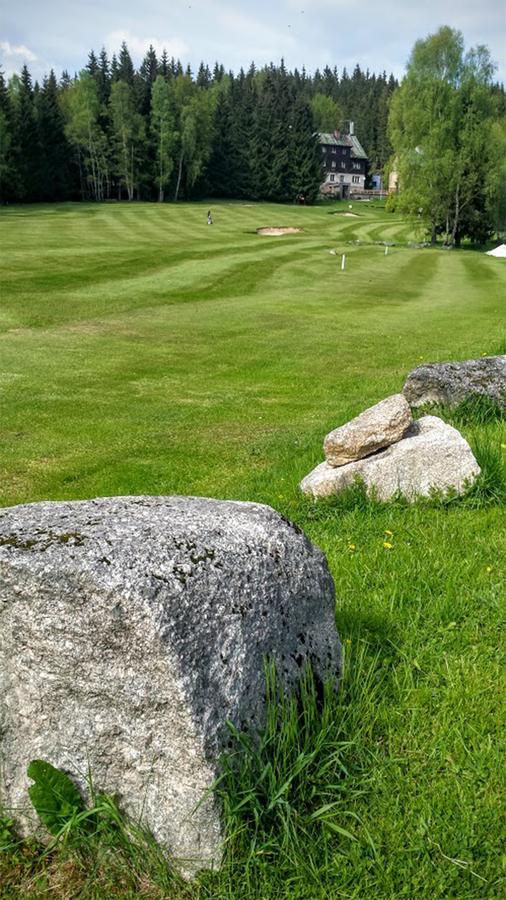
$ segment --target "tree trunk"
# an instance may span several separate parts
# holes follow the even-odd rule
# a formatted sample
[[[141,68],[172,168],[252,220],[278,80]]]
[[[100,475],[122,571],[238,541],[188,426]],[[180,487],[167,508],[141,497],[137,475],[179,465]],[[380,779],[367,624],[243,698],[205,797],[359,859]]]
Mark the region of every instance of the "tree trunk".
[[[183,158],[183,154],[181,153],[179,164],[178,176],[177,181],[175,195],[174,199],[177,201],[179,192],[182,174]]]
[[[455,202],[455,206],[454,221],[452,230],[451,241],[451,245],[454,246],[456,241],[456,236],[458,231],[460,210],[460,185],[458,184],[456,189]]]
[[[159,194],[158,201],[162,203],[164,199],[163,178],[163,129],[161,119],[160,120],[160,140],[159,153],[160,157],[159,178]]]

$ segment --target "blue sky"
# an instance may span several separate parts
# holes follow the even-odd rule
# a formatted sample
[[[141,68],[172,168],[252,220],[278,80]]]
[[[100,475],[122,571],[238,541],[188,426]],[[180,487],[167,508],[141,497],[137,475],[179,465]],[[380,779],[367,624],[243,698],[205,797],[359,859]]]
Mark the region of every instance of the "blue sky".
[[[211,64],[217,59],[229,68],[247,67],[252,59],[259,65],[284,57],[288,67],[305,65],[309,72],[326,65],[352,68],[356,62],[373,71],[387,70],[401,76],[413,42],[447,24],[463,31],[467,46],[479,43],[487,44],[498,66],[498,77],[506,82],[506,5],[504,0],[445,0],[423,0],[419,2],[388,0],[382,2],[339,0],[223,0],[94,0],[3,0],[0,16],[0,65],[8,75],[27,63],[34,77],[39,78],[52,67],[59,74],[66,68],[72,74],[84,65],[91,47],[98,52],[103,44],[112,53],[125,39],[137,64],[151,42],[160,52],[163,47],[194,67],[203,59]]]

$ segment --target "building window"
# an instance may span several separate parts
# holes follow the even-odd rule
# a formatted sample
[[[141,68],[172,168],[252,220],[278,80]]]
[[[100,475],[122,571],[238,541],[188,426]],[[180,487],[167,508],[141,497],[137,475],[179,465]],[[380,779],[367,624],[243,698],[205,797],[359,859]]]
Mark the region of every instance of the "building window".
[[[360,170],[360,163],[354,162],[353,164],[353,168],[357,170]]]
[[[336,147],[332,147],[332,154],[336,154],[337,150],[336,151]]]
[[[346,164],[343,160],[343,162],[341,162],[341,168],[344,169],[346,168]]]
[[[336,162],[333,160],[331,164],[332,166],[332,168],[336,168]]]
[[[352,182],[355,184],[359,184],[360,182],[360,176],[354,176],[356,175],[352,176]]]
[[[330,181],[333,182],[334,182],[335,178],[335,176],[336,175],[332,174],[330,176]]]
[[[340,175],[340,182],[343,183],[344,183],[344,175]]]

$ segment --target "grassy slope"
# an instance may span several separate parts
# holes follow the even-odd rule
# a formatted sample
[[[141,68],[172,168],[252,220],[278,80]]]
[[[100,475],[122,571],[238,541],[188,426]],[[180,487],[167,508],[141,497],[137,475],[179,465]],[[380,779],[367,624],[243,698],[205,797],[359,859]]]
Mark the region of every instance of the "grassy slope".
[[[350,688],[354,712],[347,725],[349,744],[341,823],[354,831],[356,843],[334,835],[323,851],[318,837],[292,858],[266,854],[270,868],[259,862],[247,883],[242,869],[214,878],[209,896],[371,897],[495,897],[501,894],[498,808],[502,772],[498,756],[501,615],[504,611],[505,509],[493,504],[488,508],[321,507],[299,500],[296,483],[321,457],[321,440],[327,430],[401,387],[405,374],[421,360],[464,358],[496,351],[505,337],[506,265],[477,253],[392,248],[386,258],[382,247],[346,241],[407,240],[414,236],[405,222],[368,205],[355,204],[356,219],[331,214],[347,207],[297,208],[241,204],[213,205],[215,225],[207,227],[204,205],[177,206],[67,206],[2,210],[0,223],[3,268],[0,311],[1,485],[3,503],[135,493],[186,493],[266,501],[298,522],[327,553],[336,582],[338,627],[348,649]],[[304,233],[286,238],[258,238],[256,226],[301,225]],[[464,429],[471,440],[484,431],[495,449],[506,441],[503,425]],[[386,530],[392,531],[393,551],[382,547]],[[346,250],[347,270],[341,274],[339,253]]]

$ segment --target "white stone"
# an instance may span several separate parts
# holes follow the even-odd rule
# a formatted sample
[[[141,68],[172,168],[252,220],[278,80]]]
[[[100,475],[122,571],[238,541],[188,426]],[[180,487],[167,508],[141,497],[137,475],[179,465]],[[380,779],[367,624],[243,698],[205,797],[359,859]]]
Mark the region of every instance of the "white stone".
[[[221,832],[218,810],[210,797],[201,802],[218,774],[217,757],[229,738],[226,719],[239,727],[260,725],[264,712],[264,663],[267,655],[272,658],[286,687],[296,686],[302,666],[310,659],[318,677],[338,680],[341,656],[335,625],[334,585],[323,554],[298,529],[267,506],[183,497],[121,497],[79,502],[41,503],[0,510],[0,666],[1,796],[25,834],[35,831],[35,823],[22,811],[29,808],[27,766],[34,757],[43,759],[71,774],[84,791],[89,767],[96,789],[117,795],[123,810],[145,824],[189,871],[219,860]]]
[[[408,402],[402,394],[396,394],[382,400],[342,426],[330,432],[324,439],[324,452],[329,466],[341,466],[369,455],[400,440],[412,423],[412,416]]]
[[[380,500],[387,500],[399,493],[413,502],[418,496],[429,496],[434,490],[445,492],[451,489],[461,493],[472,484],[481,471],[467,442],[456,429],[434,416],[425,416],[413,424],[407,436],[391,446],[369,457],[337,468],[323,462],[304,478],[300,485],[302,491],[316,498],[328,497],[341,492],[358,480],[362,480],[369,495],[373,494]]]

